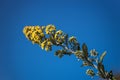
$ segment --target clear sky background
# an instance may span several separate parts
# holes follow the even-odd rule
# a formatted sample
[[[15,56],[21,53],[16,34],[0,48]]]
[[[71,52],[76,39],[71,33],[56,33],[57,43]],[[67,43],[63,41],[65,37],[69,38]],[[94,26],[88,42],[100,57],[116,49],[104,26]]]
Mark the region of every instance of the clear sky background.
[[[110,69],[114,70],[114,72],[118,71],[119,73],[120,61],[120,50],[120,1],[118,0],[0,0],[0,80],[93,80],[88,76],[86,76],[85,71],[87,68],[80,68],[81,62],[78,62],[75,56],[65,56],[61,59],[57,58],[59,57],[54,56],[54,52],[56,48],[54,47],[53,51],[49,52],[46,52],[41,49],[38,45],[34,45],[29,41],[25,37],[22,32],[24,26],[29,25],[44,25],[53,24],[59,29],[63,30],[64,32],[69,34],[69,36],[76,36],[79,41],[82,44],[84,41],[88,46],[89,50],[95,48],[99,53],[100,54],[106,50],[107,54],[104,60],[104,63],[107,70],[111,70]],[[96,80],[95,77],[94,80]]]

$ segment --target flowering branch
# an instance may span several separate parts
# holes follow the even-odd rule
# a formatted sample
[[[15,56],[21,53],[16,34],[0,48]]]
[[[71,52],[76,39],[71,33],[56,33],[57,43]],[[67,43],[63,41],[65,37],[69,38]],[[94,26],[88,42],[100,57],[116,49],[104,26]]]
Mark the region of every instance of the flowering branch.
[[[66,34],[61,30],[56,30],[56,27],[53,25],[48,25],[46,26],[28,26],[24,27],[23,32],[28,39],[28,40],[32,41],[33,45],[35,43],[39,45],[40,45],[41,48],[47,50],[45,51],[50,51],[52,50],[52,46],[60,46],[62,49],[56,51],[55,54],[57,56],[61,58],[65,55],[69,55],[69,56],[73,54],[80,60],[84,63],[80,66],[82,67],[87,66],[89,66],[93,68],[91,69],[86,70],[86,74],[92,77],[96,75],[102,78],[102,79],[111,80],[116,80],[113,75],[112,71],[108,72],[105,70],[103,62],[104,56],[106,55],[106,51],[101,54],[99,58],[98,53],[95,49],[92,49],[89,53],[88,50],[87,46],[84,42],[81,47],[77,39],[75,38],[77,37],[71,36],[73,37],[68,37],[68,34]],[[97,72],[96,74],[94,70],[97,70]]]

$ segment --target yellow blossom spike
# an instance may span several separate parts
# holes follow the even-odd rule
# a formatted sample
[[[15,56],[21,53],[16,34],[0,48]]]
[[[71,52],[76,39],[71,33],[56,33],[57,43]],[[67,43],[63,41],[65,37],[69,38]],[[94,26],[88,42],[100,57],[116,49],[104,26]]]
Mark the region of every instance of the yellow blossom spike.
[[[106,52],[103,53],[100,57],[100,59],[96,51],[94,50],[90,51],[91,55],[90,56],[87,48],[87,45],[85,44],[82,45],[82,50],[80,49],[80,45],[76,38],[73,36],[69,38],[69,41],[68,39],[68,35],[67,35],[61,30],[56,31],[56,27],[54,25],[40,26],[36,25],[38,26],[25,26],[23,30],[23,32],[28,40],[30,40],[33,44],[35,43],[39,45],[40,45],[41,48],[47,51],[51,51],[52,50],[52,46],[58,46],[63,48],[61,50],[57,50],[55,53],[55,55],[61,58],[61,57],[65,55],[69,55],[73,54],[79,59],[84,62],[83,63],[82,66],[90,66],[92,68],[96,69],[98,73],[94,73],[93,69],[88,69],[86,72],[86,74],[90,75],[92,77],[95,75],[97,75],[102,78],[104,79],[111,80],[116,80],[113,75],[112,71],[108,72],[106,71],[102,62],[103,62],[103,59],[106,54]]]

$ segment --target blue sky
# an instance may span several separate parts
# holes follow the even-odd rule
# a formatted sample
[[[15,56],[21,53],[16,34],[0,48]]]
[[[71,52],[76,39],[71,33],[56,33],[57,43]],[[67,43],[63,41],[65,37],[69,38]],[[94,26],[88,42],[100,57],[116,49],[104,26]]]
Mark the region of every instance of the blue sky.
[[[0,55],[0,80],[92,80],[90,77],[86,76],[85,71],[88,68],[80,68],[81,62],[78,62],[75,56],[66,56],[61,59],[58,59],[60,58],[54,56],[54,52],[56,48],[55,48],[50,52],[46,52],[42,50],[41,49],[38,45],[34,45],[29,41],[26,39],[22,32],[24,26],[29,25],[44,25],[53,24],[59,29],[63,30],[64,32],[69,34],[69,36],[76,36],[79,41],[82,44],[84,41],[88,46],[89,50],[95,48],[99,53],[100,54],[106,50],[107,52],[104,62],[106,69],[109,70],[111,69],[115,71],[115,72],[119,70],[120,64],[119,60],[120,60],[119,56],[120,56],[119,50],[120,46],[120,1],[118,0],[0,0]]]

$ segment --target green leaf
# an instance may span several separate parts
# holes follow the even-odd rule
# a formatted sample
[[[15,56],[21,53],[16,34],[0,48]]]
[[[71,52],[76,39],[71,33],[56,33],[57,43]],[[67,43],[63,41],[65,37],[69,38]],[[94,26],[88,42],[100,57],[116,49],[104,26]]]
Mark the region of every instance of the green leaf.
[[[84,43],[83,42],[82,49],[85,57],[88,57],[88,49],[86,44]]]
[[[103,78],[105,78],[105,72],[104,65],[102,63],[98,63],[98,70],[102,77]]]
[[[100,57],[100,59],[99,63],[102,63],[104,58],[106,54],[106,51],[104,51]]]

